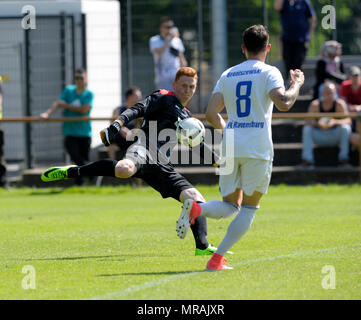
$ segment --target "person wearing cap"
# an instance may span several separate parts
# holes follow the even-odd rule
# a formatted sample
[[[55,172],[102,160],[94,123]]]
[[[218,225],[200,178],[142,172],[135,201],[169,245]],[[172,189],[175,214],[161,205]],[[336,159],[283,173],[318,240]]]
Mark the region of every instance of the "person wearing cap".
[[[361,69],[357,66],[351,66],[349,74],[349,79],[343,82],[341,86],[340,95],[346,102],[348,106],[348,112],[361,112]],[[350,137],[350,143],[358,150],[360,143],[360,127],[357,121],[353,120],[352,127],[352,133]]]
[[[329,40],[331,41],[327,41],[323,44],[319,59],[317,60],[315,72],[316,80],[314,87],[313,99],[317,99],[322,96],[323,84],[327,79],[336,83],[337,83],[337,90],[342,81],[347,80],[347,76],[345,72],[344,65],[341,58],[342,52],[342,44],[333,40]]]

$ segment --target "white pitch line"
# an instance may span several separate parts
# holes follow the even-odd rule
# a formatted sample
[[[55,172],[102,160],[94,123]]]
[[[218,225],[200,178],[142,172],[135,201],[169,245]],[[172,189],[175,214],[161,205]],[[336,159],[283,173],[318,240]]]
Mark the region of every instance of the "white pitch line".
[[[105,295],[96,296],[86,300],[100,300],[113,298],[123,296],[135,292],[144,290],[150,288],[154,287],[158,287],[166,283],[177,280],[181,278],[189,277],[203,273],[208,271],[203,270],[202,271],[198,271],[174,275],[162,278],[162,279],[146,282],[138,285],[131,286],[127,288],[122,290],[104,294]],[[299,256],[320,253],[361,246],[361,244],[357,244],[348,246],[343,246],[331,248],[319,249],[319,250],[299,252],[271,257],[268,257],[243,261],[231,265],[234,267],[250,264],[281,259]]]

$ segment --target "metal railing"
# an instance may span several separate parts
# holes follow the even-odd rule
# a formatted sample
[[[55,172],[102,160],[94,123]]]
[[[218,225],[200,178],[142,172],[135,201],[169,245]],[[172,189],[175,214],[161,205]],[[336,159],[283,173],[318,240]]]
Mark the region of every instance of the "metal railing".
[[[28,117],[9,117],[0,119],[0,125],[2,122],[7,123],[29,123],[64,122],[94,121],[111,121],[115,118],[107,117],[87,117],[49,118],[45,119],[40,117],[26,116]],[[361,113],[350,113],[346,116],[341,113],[275,113],[272,115],[272,119],[290,119],[299,120],[318,119],[323,117],[338,118],[347,118],[356,119],[361,127]],[[359,166],[360,182],[361,180],[361,133],[360,135],[359,160]],[[193,114],[193,118],[194,117],[202,121],[206,120],[205,114]],[[223,119],[227,119],[227,114],[222,114]]]

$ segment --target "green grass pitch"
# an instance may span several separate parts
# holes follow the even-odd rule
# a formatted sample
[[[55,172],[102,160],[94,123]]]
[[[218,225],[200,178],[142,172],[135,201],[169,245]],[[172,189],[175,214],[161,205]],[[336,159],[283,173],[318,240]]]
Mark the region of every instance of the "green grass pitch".
[[[180,204],[171,199],[163,200],[156,192],[149,188],[118,187],[51,189],[16,189],[0,191],[0,299],[122,299],[126,300],[159,299],[221,299],[361,299],[361,185],[345,186],[330,185],[302,187],[271,186],[268,193],[262,200],[251,229],[232,249],[235,253],[227,257],[234,269],[214,273],[203,272],[209,257],[194,257],[194,242],[191,231],[183,241],[176,237],[175,224],[180,212]],[[208,240],[218,246],[231,220],[208,220]],[[216,186],[200,186],[200,190],[207,200],[220,199]]]

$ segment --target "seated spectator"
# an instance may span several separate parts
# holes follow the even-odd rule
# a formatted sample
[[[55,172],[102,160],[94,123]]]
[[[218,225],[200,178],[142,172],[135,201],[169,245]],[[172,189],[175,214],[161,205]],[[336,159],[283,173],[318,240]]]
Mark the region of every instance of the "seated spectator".
[[[361,112],[361,69],[357,66],[352,66],[350,69],[350,76],[349,80],[344,81],[341,86],[340,95],[346,102],[348,106],[348,112]],[[350,142],[355,149],[359,149],[360,141],[360,127],[359,122],[353,119],[352,124],[352,132],[350,138]]]
[[[324,118],[313,120],[307,120],[303,130],[303,137],[302,135],[303,145],[302,156],[303,162],[301,166],[312,167],[314,163],[313,146],[315,144],[322,147],[336,146],[340,147],[338,158],[340,165],[345,166],[349,166],[349,141],[351,130],[351,119],[345,117],[344,119]],[[348,113],[347,106],[344,100],[336,98],[336,87],[334,83],[330,82],[325,82],[322,92],[322,98],[314,100],[310,104],[308,112],[311,113],[342,113],[347,116]]]
[[[108,148],[108,154],[110,158],[116,160],[116,154],[119,149],[125,151],[127,148],[127,143],[126,138],[127,130],[131,130],[134,128],[139,128],[141,123],[140,123],[139,119],[135,119],[126,125],[122,130],[121,134],[117,135],[115,144],[111,144]],[[134,86],[129,88],[125,92],[125,105],[120,106],[115,108],[112,116],[114,120],[118,118],[120,114],[126,110],[126,109],[131,107],[135,105],[136,103],[142,99],[142,92],[138,87]]]
[[[347,79],[347,75],[345,74],[344,67],[343,63],[340,57],[342,53],[342,46],[339,42],[331,40],[324,43],[319,60],[317,61],[315,73],[316,73],[316,83],[314,87],[314,91],[313,98],[316,99],[321,96],[322,88],[323,83],[327,80],[330,80],[340,84]]]

